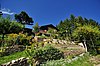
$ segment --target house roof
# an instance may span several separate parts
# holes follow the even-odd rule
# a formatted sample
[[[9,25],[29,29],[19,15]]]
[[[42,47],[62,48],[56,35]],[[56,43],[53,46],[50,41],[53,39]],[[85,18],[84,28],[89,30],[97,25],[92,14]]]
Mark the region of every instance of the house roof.
[[[23,31],[24,32],[32,32],[32,29],[28,28],[24,28]]]
[[[58,30],[54,25],[50,24],[49,25],[45,25],[40,27],[39,29],[42,30],[48,30],[48,28],[52,28],[57,30],[58,32]]]

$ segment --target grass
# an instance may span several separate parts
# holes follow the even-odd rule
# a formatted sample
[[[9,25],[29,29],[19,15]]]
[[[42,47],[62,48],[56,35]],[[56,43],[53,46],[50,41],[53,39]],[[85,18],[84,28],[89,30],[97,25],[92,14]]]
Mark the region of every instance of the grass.
[[[66,66],[92,66],[94,65],[90,62],[89,62],[87,58],[89,57],[82,57],[77,60],[72,62],[73,63],[66,64]]]
[[[0,57],[0,65],[4,63],[11,62],[9,61],[15,60],[22,57],[26,57],[25,51],[21,52],[19,52],[12,54],[8,56],[6,56]]]
[[[92,66],[94,65],[90,62],[89,62],[88,58],[89,60],[89,56],[87,55],[80,57],[76,60],[75,60],[70,63],[68,63],[68,59],[63,59],[50,61],[47,61],[46,64],[41,65],[44,66]]]

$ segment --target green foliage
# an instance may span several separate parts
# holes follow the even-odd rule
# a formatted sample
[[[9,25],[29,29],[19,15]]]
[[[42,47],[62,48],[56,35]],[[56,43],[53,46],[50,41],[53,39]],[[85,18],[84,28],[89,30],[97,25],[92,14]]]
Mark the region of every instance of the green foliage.
[[[82,25],[84,26],[77,27],[74,31],[72,35],[75,37],[73,38],[79,38],[80,41],[84,41],[82,40],[86,39],[87,44],[86,42],[88,50],[88,51],[93,54],[97,53],[96,52],[96,48],[95,48],[98,44],[99,43],[100,46],[100,43],[98,42],[96,41],[99,40],[100,36],[100,31],[98,27],[95,27],[91,25]]]
[[[32,25],[33,21],[31,17],[29,17],[27,13],[25,11],[21,11],[21,13],[19,14],[15,14],[15,18],[19,23],[24,24]]]
[[[11,62],[9,61],[15,60],[22,57],[27,57],[25,53],[25,51],[21,52],[19,52],[12,54],[8,56],[6,56],[0,57],[0,65],[4,63]]]
[[[86,43],[88,47],[88,51],[94,53],[96,53],[96,51],[95,47],[98,45],[100,45],[99,41],[100,37],[100,26],[95,20],[91,19],[82,18],[81,16],[76,17],[73,15],[71,15],[69,19],[65,19],[65,20],[60,22],[57,26],[57,27],[60,31],[58,33],[59,37],[57,38],[61,39],[65,39],[74,41],[78,41],[83,42],[83,40],[86,40]]]
[[[30,41],[32,40],[32,36],[28,36],[24,34],[20,33],[19,34],[13,33],[10,34],[6,34],[5,37],[5,39],[0,39],[0,47],[2,47],[6,46],[7,47],[17,45],[26,45],[24,46],[28,45],[32,45],[30,44],[35,41]]]
[[[5,33],[9,31],[9,29],[8,29],[10,26],[10,20],[6,18],[1,17],[0,20],[0,33]]]
[[[0,18],[0,33],[8,34],[9,33],[17,33],[23,29],[25,27],[23,25],[14,21],[9,20],[11,19],[5,18]]]
[[[23,38],[20,42],[21,44],[27,46],[25,45],[30,45],[29,42],[29,40],[28,40],[24,38],[24,40]]]
[[[39,27],[38,22],[33,26],[34,30],[33,31],[37,33],[38,31],[39,33]]]
[[[31,64],[37,62],[37,60],[39,64],[40,64],[48,60],[57,60],[63,58],[64,58],[63,52],[62,52],[59,50],[55,48],[53,48],[53,47],[48,45],[44,47],[36,48],[35,49],[34,45],[30,48],[32,49],[27,49],[26,52],[27,56],[30,58],[31,62]]]
[[[6,40],[13,41],[12,45],[16,44],[21,45],[30,45],[30,40],[32,37],[33,36],[28,36],[24,34],[20,33],[19,34],[15,34],[11,33],[13,34],[8,34],[8,36]]]
[[[12,21],[9,28],[10,29],[10,33],[19,33],[21,30],[22,32],[22,30],[25,26],[21,24],[14,21]]]
[[[24,27],[24,26],[19,23],[12,21],[8,18],[6,18],[0,17],[0,34],[4,35],[2,37],[3,40],[4,38],[5,33],[6,34],[13,33],[17,33],[21,31]]]
[[[52,34],[57,33],[57,30],[50,28],[49,29],[47,32],[47,33],[51,33]]]
[[[7,47],[0,47],[0,57],[4,56],[5,48]]]
[[[25,53],[28,58],[29,58],[28,62],[29,62],[31,66],[35,66],[35,58],[34,60],[33,55],[36,49],[33,44],[32,46],[31,44],[31,47],[29,49],[26,45],[26,48]]]
[[[58,36],[57,31],[57,30],[50,28],[47,32],[50,36],[52,38],[57,39]]]
[[[81,65],[81,66],[93,66],[93,64],[89,61],[89,56],[88,55],[85,55],[86,56],[80,57],[77,60],[71,61],[71,59],[60,59],[60,60],[51,60],[51,61],[47,61],[46,64],[41,64],[41,66],[80,66]],[[71,62],[70,62],[71,61]]]
[[[50,46],[45,46],[45,47],[37,49],[34,54],[33,57],[34,58],[38,60],[41,59],[44,61],[49,60],[56,60],[64,57],[63,53],[61,52],[57,49]]]
[[[83,18],[81,16],[75,17],[75,16],[71,14],[69,19],[65,19],[65,20],[60,22],[57,26],[57,28],[61,31],[59,31],[62,36],[61,36],[63,39],[67,37],[71,40],[73,40],[72,34],[75,29],[80,26],[86,25],[90,25],[96,27],[94,26],[99,27],[100,27],[98,23],[95,21],[91,19],[87,20],[89,19]]]

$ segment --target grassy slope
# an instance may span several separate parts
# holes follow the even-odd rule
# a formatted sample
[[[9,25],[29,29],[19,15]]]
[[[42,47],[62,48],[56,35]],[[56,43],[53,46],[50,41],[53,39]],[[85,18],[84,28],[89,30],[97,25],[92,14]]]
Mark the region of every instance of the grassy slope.
[[[26,57],[25,51],[21,52],[19,52],[12,54],[8,56],[0,57],[0,65],[4,63],[9,62],[13,60],[17,59],[21,57]]]
[[[93,66],[93,65],[90,61],[89,63],[89,58],[91,58],[87,55],[86,55],[82,57],[80,57],[80,58],[76,60],[71,62],[72,63],[68,63],[68,60],[66,59],[57,60],[49,61],[45,64],[41,65],[44,66]]]

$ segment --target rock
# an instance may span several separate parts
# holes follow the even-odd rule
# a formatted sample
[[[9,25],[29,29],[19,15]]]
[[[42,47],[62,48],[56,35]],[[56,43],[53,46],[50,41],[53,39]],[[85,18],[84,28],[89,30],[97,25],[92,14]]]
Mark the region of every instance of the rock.
[[[52,41],[49,41],[51,42],[47,42],[50,44],[52,44]]]
[[[38,37],[36,35],[34,38],[35,43],[36,42],[38,41]]]
[[[48,42],[44,42],[44,45],[48,44]]]
[[[43,39],[44,42],[48,41],[46,40],[48,39]]]
[[[86,53],[83,53],[78,56],[82,56]]]
[[[52,43],[56,44],[57,43],[57,39],[53,39]]]
[[[84,48],[84,47],[83,43],[78,43],[78,45]]]
[[[75,42],[71,41],[73,42],[70,43],[75,45]]]
[[[0,65],[3,66],[29,66],[28,62],[27,64],[27,59],[23,57],[21,58],[20,58],[16,60],[11,60],[13,61]]]
[[[16,60],[12,60],[12,63],[15,63]]]
[[[22,58],[18,58],[21,60],[25,57],[20,57]]]

